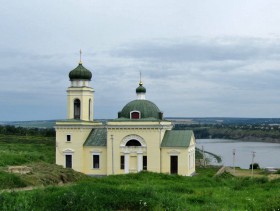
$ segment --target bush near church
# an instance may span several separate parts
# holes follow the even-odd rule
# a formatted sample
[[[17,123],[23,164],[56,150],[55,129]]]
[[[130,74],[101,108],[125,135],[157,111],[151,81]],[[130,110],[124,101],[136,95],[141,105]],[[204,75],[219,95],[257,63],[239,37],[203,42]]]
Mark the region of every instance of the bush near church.
[[[260,167],[258,163],[253,163],[253,169],[260,169]],[[250,164],[249,169],[252,169],[252,164]]]

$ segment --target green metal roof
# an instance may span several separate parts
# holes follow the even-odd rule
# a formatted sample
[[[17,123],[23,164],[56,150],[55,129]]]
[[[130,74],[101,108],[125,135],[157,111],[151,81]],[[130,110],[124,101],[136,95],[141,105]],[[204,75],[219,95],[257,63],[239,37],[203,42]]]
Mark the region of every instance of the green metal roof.
[[[193,135],[193,131],[191,130],[170,130],[166,131],[163,139],[161,145],[161,147],[187,147],[190,145],[191,139]]]
[[[71,71],[70,70],[69,76],[70,80],[77,80],[82,79],[87,80],[91,80],[92,76],[92,74],[89,70],[84,67],[83,67],[82,63],[79,63],[79,64],[76,68]]]
[[[158,107],[152,102],[147,100],[133,100],[124,106],[121,112],[119,112],[119,118],[125,118],[130,119],[130,112],[133,111],[139,111],[141,116],[141,117],[140,121],[143,118],[151,118],[160,119],[160,111]]]
[[[138,119],[134,119],[124,118],[123,117],[119,118],[110,120],[110,122],[137,122],[141,121],[146,122],[152,122],[167,121],[165,120],[160,120],[153,117],[144,118]]]
[[[87,121],[79,119],[64,119],[62,120],[58,120],[61,122],[90,122],[88,121]]]
[[[92,130],[86,140],[84,144],[84,146],[106,146],[107,144],[107,130],[104,128],[98,128],[96,129],[92,129]]]
[[[91,123],[92,122],[96,123],[100,123],[100,121],[90,121],[78,119],[62,119],[64,120],[59,120],[56,122],[87,122]]]

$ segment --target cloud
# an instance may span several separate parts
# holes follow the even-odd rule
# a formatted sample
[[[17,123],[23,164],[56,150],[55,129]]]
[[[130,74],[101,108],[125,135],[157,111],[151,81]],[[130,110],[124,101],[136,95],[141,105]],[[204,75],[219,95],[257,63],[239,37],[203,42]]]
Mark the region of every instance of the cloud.
[[[270,105],[275,109],[275,104],[280,103],[279,96],[280,65],[279,61],[280,49],[280,39],[275,39],[230,37],[209,39],[196,37],[184,40],[158,40],[146,42],[128,43],[112,51],[110,55],[114,58],[125,61],[134,61],[134,69],[142,70],[146,86],[151,87],[147,89],[147,94],[159,104],[161,108],[171,115],[176,113],[179,116],[222,116],[263,116],[272,115],[272,112],[267,110]],[[183,107],[190,108],[191,113],[178,109],[173,108],[179,108]],[[262,109],[266,111],[262,113],[253,113]],[[167,96],[172,105],[166,102]],[[251,110],[252,107],[258,107]]]
[[[276,112],[277,104],[280,104],[280,89],[279,85],[280,75],[279,51],[280,41],[270,39],[230,37],[209,39],[196,37],[183,40],[152,40],[134,43],[124,43],[116,48],[109,48],[105,50],[86,52],[83,59],[85,67],[92,71],[93,75],[91,84],[95,90],[95,118],[115,118],[125,104],[136,98],[135,90],[139,81],[139,72],[142,71],[142,79],[147,90],[147,99],[156,103],[166,116],[244,116],[258,117],[277,116]],[[47,119],[54,116],[51,111],[44,111],[48,107],[54,109],[53,113],[59,118],[65,118],[66,110],[66,95],[65,91],[69,85],[68,73],[78,65],[78,53],[57,54],[45,53],[32,53],[3,48],[0,52],[1,59],[3,64],[0,68],[2,74],[1,81],[0,101],[5,109],[20,107],[13,117],[23,117],[29,107],[37,111],[26,119]],[[42,116],[35,118],[41,112]],[[7,114],[1,116],[8,118]]]
[[[107,118],[116,117],[118,111],[129,101],[135,99],[135,89],[138,85],[141,70],[144,84],[147,89],[147,98],[155,102],[169,116],[217,116],[221,115],[241,116],[245,114],[252,116],[271,116],[278,113],[279,79],[280,62],[279,19],[279,14],[275,1],[272,4],[266,1],[240,1],[225,2],[220,0],[210,1],[159,1],[81,1],[71,0],[67,4],[57,1],[11,1],[5,0],[4,7],[0,8],[1,13],[0,26],[2,30],[0,44],[1,78],[0,102],[3,108],[0,114],[0,119],[9,117],[8,107],[18,108],[21,115],[15,115],[11,118],[31,118],[28,109],[36,119],[46,118],[46,108],[51,108],[58,114],[57,118],[64,118],[66,111],[66,90],[69,85],[68,73],[79,64],[79,48],[83,49],[83,65],[93,72],[92,85],[95,90],[95,115],[99,118]],[[37,107],[36,115],[43,115],[36,118],[33,105]],[[251,109],[253,104],[256,109]]]
[[[214,38],[210,39],[200,38],[191,38],[183,40],[174,41],[164,40],[156,40],[152,42],[141,42],[129,44],[125,46],[120,46],[120,48],[112,52],[112,56],[134,58],[138,59],[159,60],[165,62],[185,62],[214,61],[238,61],[249,60],[258,58],[263,59],[276,59],[280,57],[280,40],[269,40],[258,38],[230,38]]]

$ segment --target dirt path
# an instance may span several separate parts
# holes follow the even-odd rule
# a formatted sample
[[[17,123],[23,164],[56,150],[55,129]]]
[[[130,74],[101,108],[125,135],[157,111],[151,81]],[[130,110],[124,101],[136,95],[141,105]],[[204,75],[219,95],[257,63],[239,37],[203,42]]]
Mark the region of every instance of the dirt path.
[[[269,174],[267,175],[263,174],[263,170],[257,169],[253,171],[253,175],[251,169],[242,169],[236,168],[235,170],[231,167],[225,167],[224,171],[225,171],[233,175],[233,176],[240,177],[268,177],[269,180],[277,179],[280,178],[280,175],[278,174]]]
[[[55,186],[59,187],[64,186],[69,186],[75,184],[73,183],[62,183],[60,184],[48,186],[29,186],[21,188],[17,188],[7,189],[0,190],[0,193],[7,192],[13,192],[26,191],[30,191],[36,189],[44,189],[48,187]]]
[[[28,191],[36,189],[42,189],[46,187],[42,186],[27,186],[29,187],[18,188],[6,189],[0,190],[0,193],[7,192],[15,192],[24,191]]]

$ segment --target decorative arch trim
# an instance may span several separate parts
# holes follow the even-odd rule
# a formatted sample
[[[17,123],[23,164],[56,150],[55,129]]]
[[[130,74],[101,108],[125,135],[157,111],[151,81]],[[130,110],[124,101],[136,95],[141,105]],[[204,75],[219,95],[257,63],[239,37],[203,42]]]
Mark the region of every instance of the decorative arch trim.
[[[135,134],[131,134],[133,135],[129,135],[123,138],[120,145],[121,147],[125,147],[128,141],[132,140],[136,140],[140,142],[142,147],[146,147],[146,143],[144,139],[141,137]]]
[[[174,155],[179,155],[180,153],[180,151],[178,150],[173,149],[175,150],[171,150],[166,153],[170,154],[171,156]]]
[[[141,112],[136,110],[134,110],[130,112],[130,119],[141,119]]]
[[[68,148],[62,151],[64,152],[62,153],[67,154],[73,154],[75,151],[72,149]]]
[[[103,152],[100,150],[93,150],[89,152],[93,155],[99,155]]]

